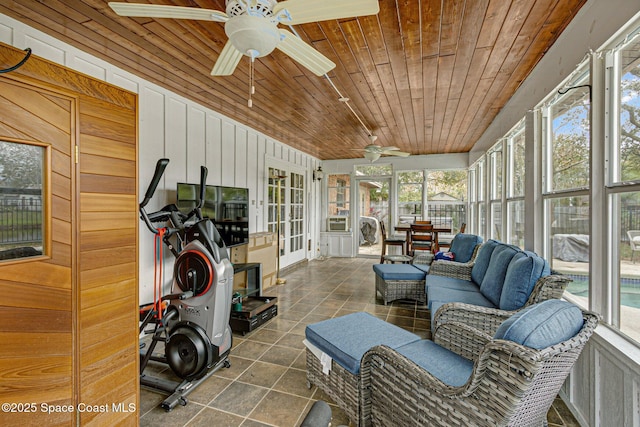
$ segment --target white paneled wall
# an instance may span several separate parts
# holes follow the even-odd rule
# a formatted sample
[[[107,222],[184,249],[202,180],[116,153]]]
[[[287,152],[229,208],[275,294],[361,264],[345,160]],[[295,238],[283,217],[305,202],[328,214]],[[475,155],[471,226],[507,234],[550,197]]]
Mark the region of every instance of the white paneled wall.
[[[176,184],[180,182],[199,182],[201,164],[208,168],[207,184],[243,187],[249,188],[250,205],[249,212],[250,232],[266,231],[266,175],[265,160],[274,158],[305,170],[310,204],[307,235],[312,242],[311,248],[316,248],[318,239],[316,194],[321,190],[318,184],[310,182],[312,172],[319,164],[319,160],[272,139],[215,111],[211,110],[120,69],[0,13],[0,41],[22,49],[30,47],[36,55],[139,94],[139,199],[143,197],[154,171],[157,159],[164,157],[171,159],[154,198],[146,208],[151,212],[175,200]],[[153,236],[140,221],[139,243],[140,251],[140,303],[151,302],[153,295]],[[167,255],[165,265],[165,282],[169,285],[172,269],[172,258]],[[315,257],[316,250],[307,252],[307,258]]]

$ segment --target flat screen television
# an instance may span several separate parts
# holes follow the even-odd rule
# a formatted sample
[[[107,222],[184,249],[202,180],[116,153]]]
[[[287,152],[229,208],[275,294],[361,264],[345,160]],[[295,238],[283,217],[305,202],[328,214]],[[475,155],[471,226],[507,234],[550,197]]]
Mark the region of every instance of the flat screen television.
[[[249,203],[249,192],[247,188],[205,185],[205,200],[202,210],[203,217],[209,218],[216,227],[226,245],[230,247],[248,243],[249,239],[248,209]],[[188,213],[196,206],[199,192],[199,184],[177,183],[177,206],[184,213]]]

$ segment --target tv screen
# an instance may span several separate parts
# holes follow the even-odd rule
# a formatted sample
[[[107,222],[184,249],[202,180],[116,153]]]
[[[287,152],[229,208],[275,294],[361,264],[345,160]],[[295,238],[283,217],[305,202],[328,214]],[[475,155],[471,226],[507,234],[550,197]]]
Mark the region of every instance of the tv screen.
[[[202,209],[203,217],[209,218],[216,227],[226,245],[233,246],[248,243],[249,239],[248,209],[249,203],[249,192],[247,188],[206,185],[205,190],[205,200]],[[196,206],[199,192],[199,184],[178,183],[177,194],[177,206],[183,213],[188,213]]]

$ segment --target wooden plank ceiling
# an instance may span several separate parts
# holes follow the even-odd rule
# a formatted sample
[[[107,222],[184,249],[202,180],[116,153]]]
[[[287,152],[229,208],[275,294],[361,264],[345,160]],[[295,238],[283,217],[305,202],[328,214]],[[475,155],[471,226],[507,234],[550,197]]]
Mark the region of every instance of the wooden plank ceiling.
[[[222,113],[267,135],[321,159],[353,158],[363,155],[358,149],[369,143],[365,127],[379,137],[376,143],[385,146],[394,145],[413,154],[468,152],[507,101],[587,0],[379,0],[379,15],[298,25],[294,28],[302,38],[337,64],[327,78],[316,76],[278,50],[255,61],[256,89],[252,108],[247,107],[249,74],[249,60],[244,56],[232,77],[212,77],[209,72],[227,40],[222,23],[202,21],[119,17],[109,8],[104,0],[5,0],[0,3],[1,12],[152,82]],[[225,0],[137,0],[143,2],[225,10]],[[350,98],[349,105],[339,101],[334,85],[343,96]],[[352,107],[364,124],[348,109]]]

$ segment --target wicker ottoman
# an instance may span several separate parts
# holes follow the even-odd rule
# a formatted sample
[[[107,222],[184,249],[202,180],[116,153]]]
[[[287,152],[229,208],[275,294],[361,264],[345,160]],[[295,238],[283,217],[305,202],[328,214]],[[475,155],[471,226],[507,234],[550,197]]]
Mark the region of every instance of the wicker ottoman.
[[[305,332],[306,338],[304,342],[307,348],[306,358],[308,386],[315,385],[324,391],[338,406],[344,410],[354,425],[358,425],[359,419],[359,409],[360,361],[365,352],[377,345],[386,345],[394,349],[406,344],[421,340],[419,336],[377,318],[367,313],[359,312],[336,318],[330,319],[307,326]]]
[[[422,264],[374,264],[373,269],[376,275],[376,291],[380,293],[385,305],[389,302],[400,299],[412,299],[424,304],[426,303],[425,283],[425,278],[430,266]]]

